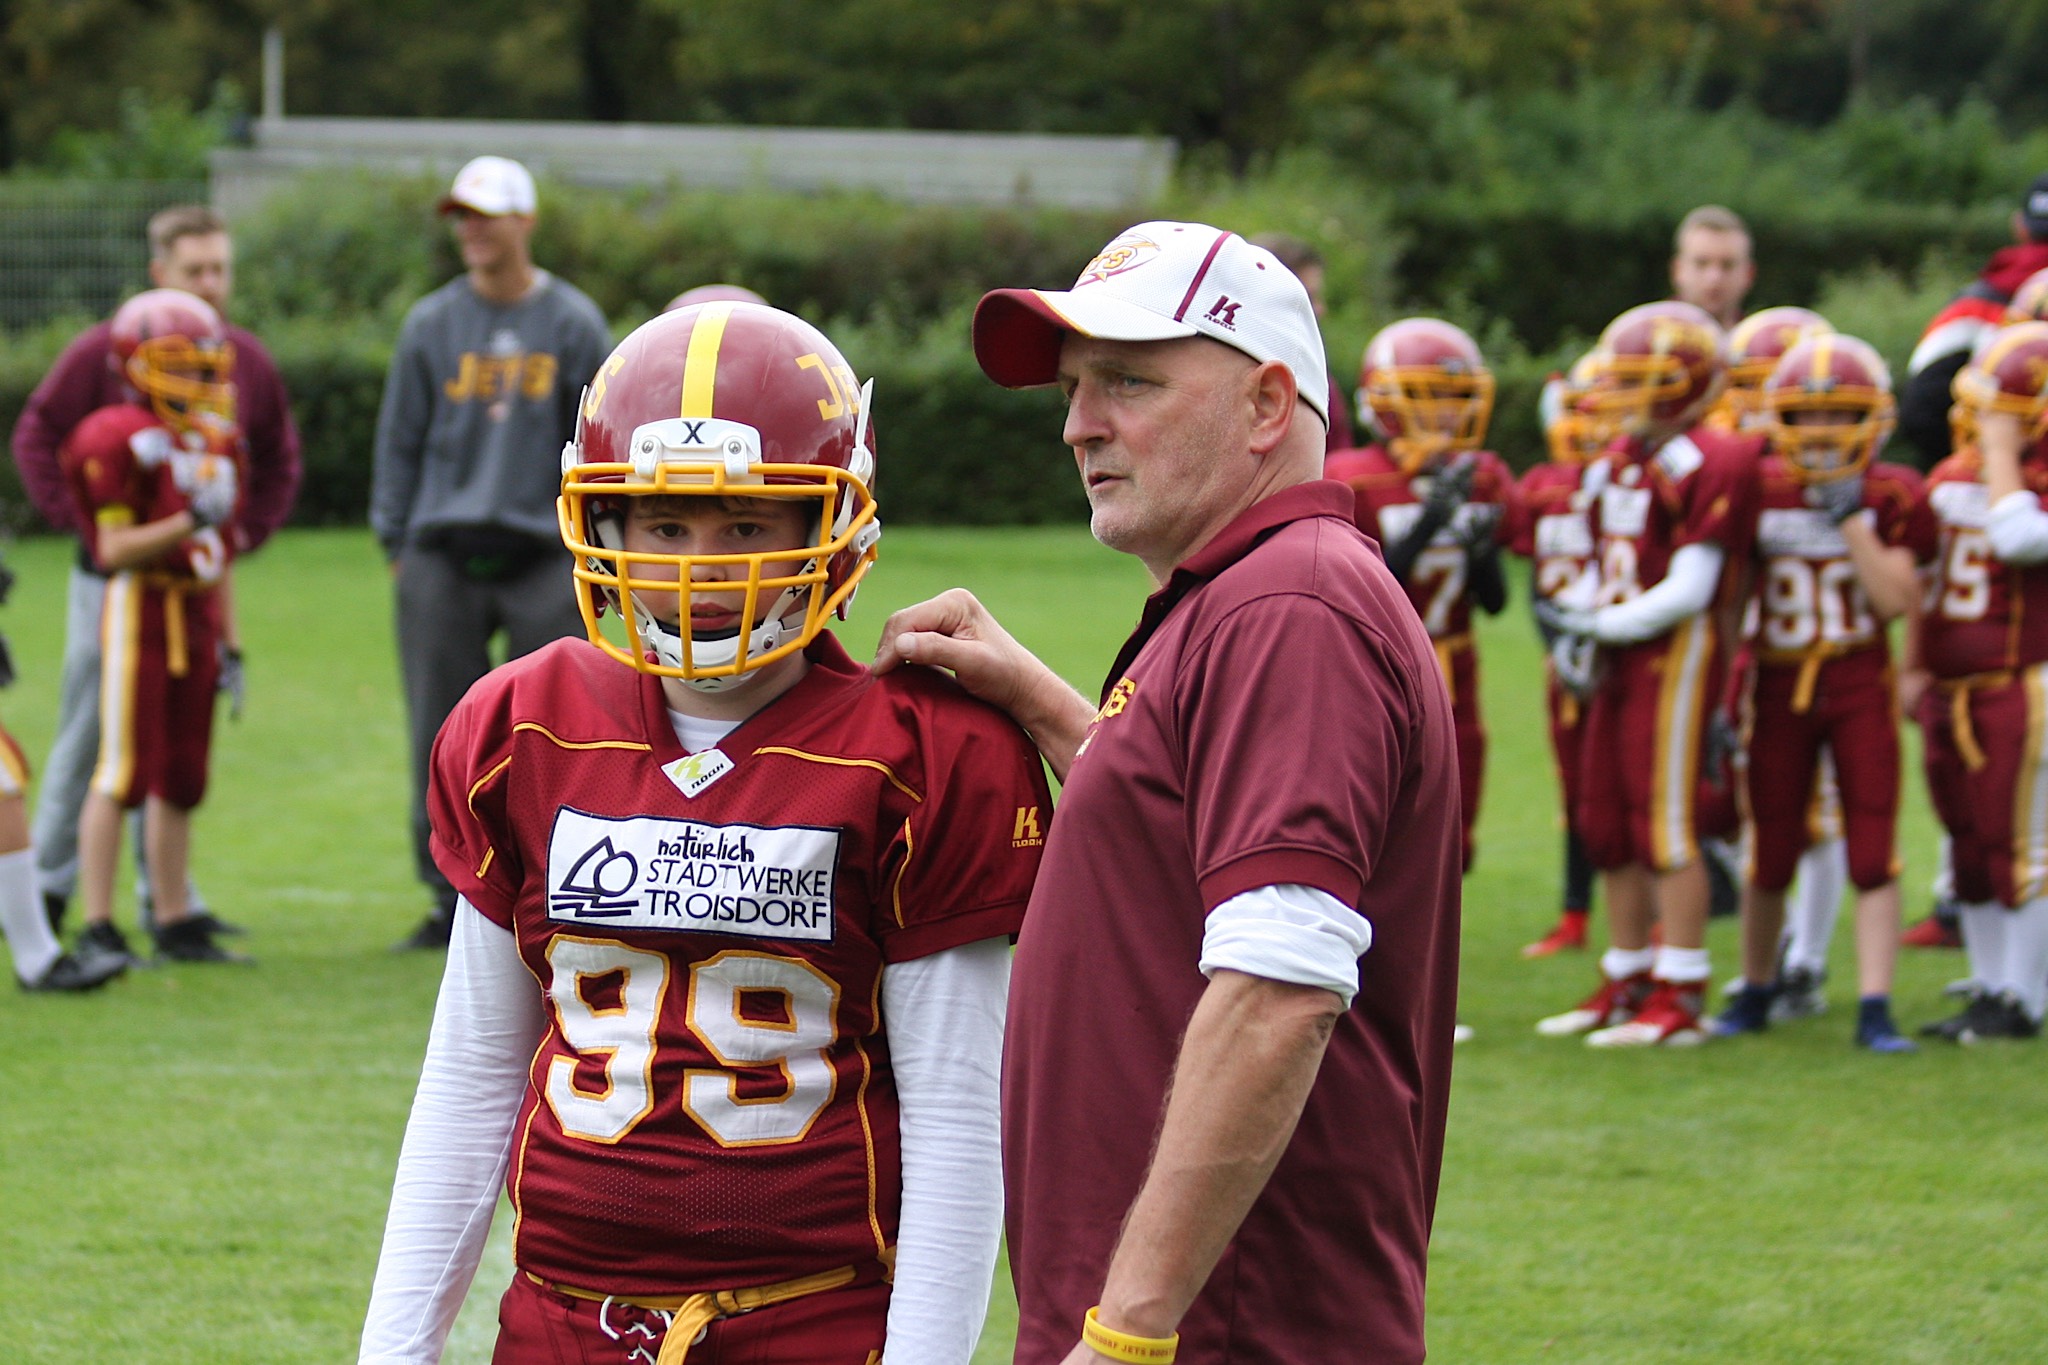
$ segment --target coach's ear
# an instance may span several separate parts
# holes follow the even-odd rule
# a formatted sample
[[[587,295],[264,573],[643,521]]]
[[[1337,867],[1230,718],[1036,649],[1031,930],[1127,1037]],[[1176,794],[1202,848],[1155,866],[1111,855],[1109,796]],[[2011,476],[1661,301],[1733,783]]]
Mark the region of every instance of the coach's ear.
[[[1285,441],[1297,416],[1298,388],[1291,370],[1283,361],[1265,361],[1254,367],[1247,375],[1252,421],[1249,446],[1253,454],[1262,457],[1270,454]]]

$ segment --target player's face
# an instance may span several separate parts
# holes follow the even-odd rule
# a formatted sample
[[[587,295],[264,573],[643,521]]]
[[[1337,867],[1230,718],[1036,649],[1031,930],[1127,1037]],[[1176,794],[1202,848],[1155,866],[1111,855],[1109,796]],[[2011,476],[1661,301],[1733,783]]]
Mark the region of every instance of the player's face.
[[[1069,335],[1062,346],[1058,382],[1069,403],[1063,437],[1073,450],[1091,507],[1091,531],[1102,544],[1140,558],[1159,580],[1238,511],[1258,464],[1249,452],[1254,365],[1248,356],[1205,338],[1132,343]]]
[[[1749,238],[1744,233],[1697,226],[1683,233],[1671,267],[1673,290],[1678,299],[1694,305],[1725,322],[1737,317],[1755,275]]]
[[[534,220],[532,216],[518,214],[486,215],[458,205],[446,213],[465,270],[489,272],[503,270],[525,263]]]
[[[799,551],[792,559],[768,561],[762,569],[763,580],[800,573],[821,514],[815,499],[702,497],[682,496],[631,498],[623,528],[626,551],[669,556],[717,556]],[[737,582],[731,589],[699,587],[689,595],[690,633],[697,640],[727,639],[738,633],[742,623],[748,567],[745,563],[691,565],[691,581],[697,585]],[[648,611],[670,626],[679,625],[683,608],[679,594],[640,590],[634,595]],[[633,579],[676,579],[679,567],[673,563],[635,563],[629,569]],[[750,628],[765,619],[781,590],[759,591]]]
[[[174,288],[196,295],[221,312],[225,313],[232,286],[232,248],[230,239],[226,233],[200,233],[181,236],[172,241],[167,251],[149,262],[152,282],[159,287]]]

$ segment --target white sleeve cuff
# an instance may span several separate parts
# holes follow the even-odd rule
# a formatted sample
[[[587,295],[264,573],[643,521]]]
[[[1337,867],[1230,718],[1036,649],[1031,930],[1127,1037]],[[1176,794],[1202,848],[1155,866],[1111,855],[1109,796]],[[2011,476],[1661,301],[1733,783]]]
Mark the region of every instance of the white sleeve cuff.
[[[535,979],[525,968],[512,933],[487,920],[465,900],[458,900],[447,962],[419,1083],[399,1159],[385,1234],[361,1342],[359,1362],[434,1365],[479,1263],[509,1160],[516,1118],[526,1090],[528,1066],[545,1027],[544,1007]]]
[[[1206,977],[1223,968],[1286,983],[1323,988],[1338,994],[1348,1008],[1359,987],[1358,960],[1372,946],[1373,928],[1366,918],[1324,890],[1300,884],[1270,885],[1239,894],[1214,908],[1207,917],[1199,968]]]
[[[1604,644],[1630,644],[1655,639],[1707,608],[1714,599],[1724,558],[1722,548],[1706,541],[1680,547],[1673,555],[1663,579],[1634,598],[1597,609],[1593,619],[1593,638]]]
[[[2011,564],[2031,564],[2048,560],[2048,512],[2044,512],[2035,493],[2025,490],[2017,490],[2005,496],[1989,509],[1985,531],[1993,552],[2000,561]]]
[[[902,1184],[897,1250],[886,1327],[887,1359],[915,1365],[968,1365],[980,1337],[990,1295],[1003,1218],[1000,1148],[1000,1073],[1011,954],[1007,939],[996,937],[885,967],[882,979],[883,1020],[898,1091]]]

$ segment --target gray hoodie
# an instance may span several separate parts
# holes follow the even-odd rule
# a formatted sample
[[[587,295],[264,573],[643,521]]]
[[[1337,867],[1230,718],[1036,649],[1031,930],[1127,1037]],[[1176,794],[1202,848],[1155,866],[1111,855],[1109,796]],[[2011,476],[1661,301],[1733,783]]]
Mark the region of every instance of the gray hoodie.
[[[454,527],[486,527],[518,532],[552,544],[558,535],[553,505],[560,485],[560,450],[573,433],[576,407],[584,386],[610,351],[609,329],[595,303],[574,287],[542,270],[532,290],[515,305],[494,305],[478,295],[465,277],[458,277],[417,302],[406,318],[387,378],[375,439],[370,524],[388,557],[436,530]]]

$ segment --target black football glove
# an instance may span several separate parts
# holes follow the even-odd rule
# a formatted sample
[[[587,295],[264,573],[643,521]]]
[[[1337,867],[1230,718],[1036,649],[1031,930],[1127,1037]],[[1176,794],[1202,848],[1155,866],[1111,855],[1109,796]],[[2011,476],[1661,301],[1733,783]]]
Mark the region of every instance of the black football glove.
[[[1549,655],[1557,682],[1567,692],[1582,701],[1589,700],[1599,685],[1599,655],[1597,645],[1588,636],[1573,634],[1559,635],[1549,647]]]
[[[1435,474],[1429,491],[1423,502],[1423,519],[1438,526],[1450,524],[1459,509],[1469,500],[1477,466],[1477,460],[1468,454],[1453,460]]]
[[[1594,613],[1589,609],[1565,606],[1547,598],[1533,598],[1531,609],[1546,645],[1553,644],[1561,638],[1591,639]]]
[[[0,605],[5,603],[16,580],[16,575],[4,563],[0,563]]]
[[[1809,484],[1804,489],[1804,501],[1808,507],[1821,511],[1831,524],[1839,526],[1863,508],[1864,479],[1861,472],[1847,477]]]
[[[1725,788],[1733,776],[1735,762],[1742,753],[1742,743],[1739,729],[1734,721],[1725,711],[1717,709],[1710,718],[1703,757],[1709,781],[1717,788]]]
[[[231,719],[238,721],[242,716],[246,699],[246,680],[242,652],[222,642],[218,650],[219,667],[216,687],[217,693],[226,695],[229,700],[229,714]]]

